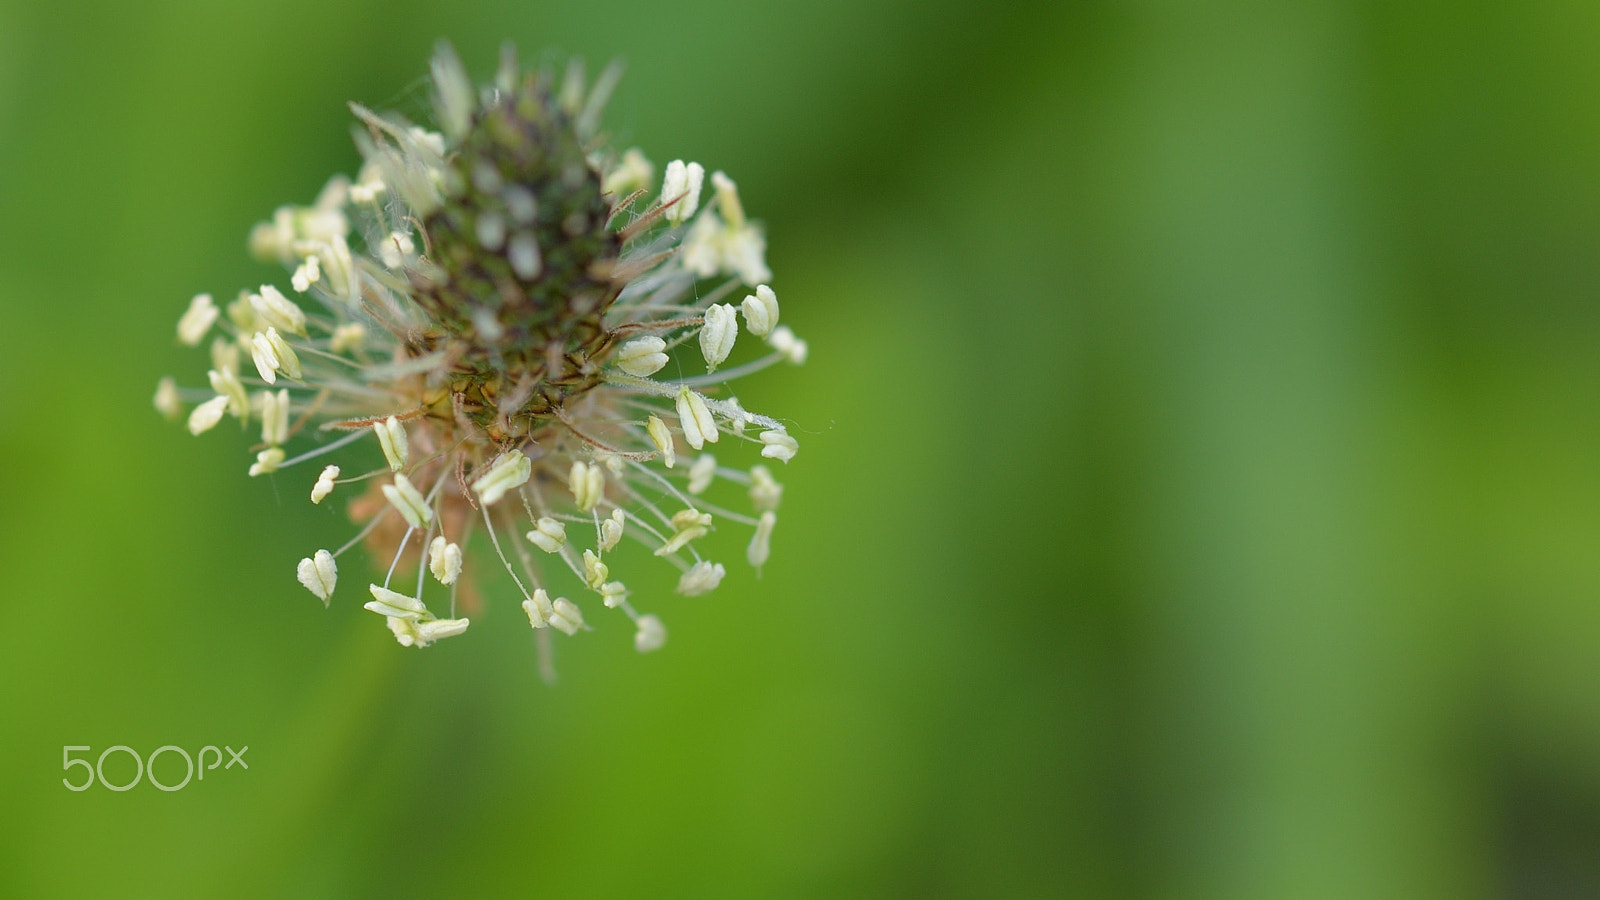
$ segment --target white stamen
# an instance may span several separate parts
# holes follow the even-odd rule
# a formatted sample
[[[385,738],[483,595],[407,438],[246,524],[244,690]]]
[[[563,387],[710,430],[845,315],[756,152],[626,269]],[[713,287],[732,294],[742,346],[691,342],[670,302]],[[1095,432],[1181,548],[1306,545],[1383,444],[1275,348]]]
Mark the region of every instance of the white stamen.
[[[585,582],[592,589],[597,589],[609,578],[609,568],[593,551],[585,549],[583,553],[583,563]]]
[[[395,472],[401,471],[406,465],[408,453],[408,439],[404,427],[395,416],[389,416],[387,419],[374,423],[373,428],[376,434],[381,448],[391,470]]]
[[[583,617],[577,606],[564,598],[556,598],[552,604],[552,610],[549,620],[549,625],[569,635],[574,635],[584,627]]]
[[[484,505],[492,505],[499,501],[507,492],[522,485],[529,480],[532,470],[532,462],[519,450],[512,449],[502,454],[488,469],[484,474],[473,482],[472,487]]]
[[[772,511],[778,508],[783,490],[782,485],[775,481],[770,471],[765,466],[757,465],[750,468],[751,483],[749,494],[756,511]]]
[[[763,284],[757,286],[755,294],[746,296],[741,305],[747,328],[754,335],[765,336],[771,333],[779,318],[779,306],[775,294],[769,286]]]
[[[248,289],[240,292],[239,297],[227,305],[226,312],[229,319],[236,327],[241,337],[252,334],[263,329],[256,313],[249,300],[251,295]]]
[[[704,492],[710,485],[714,479],[716,470],[716,459],[710,454],[701,454],[691,466],[689,472],[688,490],[691,494],[698,495]]]
[[[296,292],[303,293],[307,291],[313,283],[317,282],[321,278],[320,264],[317,256],[313,254],[307,257],[303,263],[296,269],[291,278],[292,287]]]
[[[701,560],[685,571],[678,583],[676,591],[684,596],[699,596],[714,590],[725,576],[726,571],[723,565],[705,560]]]
[[[342,353],[356,348],[362,345],[365,339],[366,333],[364,326],[359,323],[347,323],[336,326],[332,334],[329,346],[330,351],[334,353]]]
[[[647,377],[662,369],[670,360],[664,351],[666,344],[662,338],[654,336],[648,336],[627,341],[617,350],[616,365],[625,372],[636,377]]]
[[[261,378],[269,384],[274,384],[276,380],[276,371],[279,365],[279,361],[272,344],[265,333],[257,333],[251,337],[251,351],[253,361]]]
[[[252,358],[262,379],[269,384],[274,384],[276,380],[276,372],[281,371],[291,379],[301,379],[302,372],[298,356],[281,336],[275,327],[269,327],[265,333],[256,333],[251,339]]]
[[[249,301],[251,306],[262,321],[282,331],[301,336],[306,336],[306,317],[304,312],[298,305],[287,299],[275,286],[263,284],[259,294],[250,294]]]
[[[240,351],[238,342],[222,337],[218,337],[211,343],[210,352],[213,368],[219,371],[230,370],[236,373],[240,371],[239,367]]]
[[[719,437],[716,424],[702,396],[686,387],[681,387],[676,402],[677,410],[686,440],[693,449],[699,450],[707,443],[715,443]]]
[[[365,604],[363,608],[391,618],[405,619],[414,621],[422,617],[431,615],[420,599],[401,594],[376,584],[369,584],[369,590],[374,599]]]
[[[166,376],[159,381],[157,390],[153,398],[153,404],[156,410],[164,417],[170,421],[175,421],[181,414],[182,406],[175,380],[170,376]]]
[[[462,552],[459,546],[441,535],[434,538],[429,547],[429,568],[434,577],[442,584],[448,585],[454,583],[462,570],[463,560]]]
[[[423,529],[431,519],[433,514],[424,497],[404,474],[395,474],[393,485],[382,485],[381,490],[390,503],[405,519],[412,528]]]
[[[463,618],[459,619],[436,619],[417,622],[415,626],[415,645],[421,647],[426,646],[440,639],[461,634],[466,630],[470,623],[470,619]]]
[[[187,426],[191,433],[196,436],[214,427],[222,418],[229,404],[229,398],[220,395],[201,404],[194,409],[189,416]]]
[[[806,360],[808,349],[806,342],[798,338],[788,326],[778,325],[767,338],[769,345],[781,355],[785,361],[796,365],[803,364]]]
[[[218,318],[220,312],[209,293],[195,295],[186,311],[180,318],[177,327],[177,335],[180,342],[187,346],[197,346]]]
[[[602,598],[604,605],[608,608],[615,608],[623,602],[627,593],[625,585],[619,581],[609,581],[599,585],[598,592]]]
[[[325,549],[318,549],[312,558],[304,558],[298,563],[297,574],[299,582],[327,605],[335,588],[337,577],[337,567],[333,556]]]
[[[228,397],[228,407],[230,414],[242,419],[247,418],[250,410],[249,398],[244,387],[232,369],[209,370],[207,374],[210,385],[216,394]]]
[[[767,430],[760,433],[760,439],[765,445],[761,452],[762,457],[776,459],[786,463],[796,455],[798,447],[797,441],[785,432],[776,430]]]
[[[415,244],[407,232],[393,231],[380,243],[379,254],[386,268],[397,269],[415,252]]]
[[[623,153],[616,167],[605,175],[602,185],[602,191],[616,198],[621,198],[636,190],[643,189],[654,180],[654,167],[638,148],[631,148]]]
[[[557,553],[566,543],[565,523],[549,517],[541,517],[535,524],[535,528],[526,533],[526,539],[547,553]]]
[[[581,460],[576,460],[572,465],[569,476],[569,486],[573,493],[577,508],[583,512],[592,511],[603,497],[605,481],[603,469],[598,465],[590,465]]]
[[[403,646],[421,646],[420,633],[416,619],[401,617],[386,617],[386,624],[398,642]],[[370,603],[366,608],[372,608]]]
[[[665,556],[678,551],[692,541],[708,533],[713,520],[710,514],[691,509],[685,509],[673,515],[671,521],[675,531],[671,538],[661,547],[654,552],[658,556]]]
[[[652,442],[657,448],[661,452],[665,466],[669,469],[673,467],[675,462],[674,443],[673,437],[664,422],[658,416],[650,415],[647,421],[647,432]]]
[[[280,445],[288,440],[290,411],[290,397],[287,389],[281,389],[275,394],[270,391],[264,391],[259,393],[262,421],[262,439],[265,444]]]
[[[624,531],[625,515],[622,509],[619,507],[614,509],[608,518],[600,522],[600,536],[598,547],[601,552],[606,552],[615,548],[619,543]]]
[[[313,487],[310,497],[313,504],[318,504],[330,494],[334,487],[334,482],[340,472],[340,466],[330,465],[324,468]]]
[[[531,626],[536,629],[548,627],[554,614],[554,607],[546,591],[541,588],[535,590],[532,597],[523,601],[522,606],[530,621]]]
[[[759,569],[766,562],[770,555],[770,539],[776,520],[776,513],[770,510],[762,513],[753,537],[747,551],[747,559],[750,565]]]
[[[667,165],[664,175],[662,195],[660,201],[661,205],[672,204],[666,208],[664,216],[671,224],[679,224],[690,218],[698,207],[704,176],[704,169],[700,164],[691,162],[686,165],[683,160],[674,160]]]
[[[656,615],[646,615],[640,617],[636,623],[635,645],[637,652],[646,653],[659,649],[666,643],[667,634],[664,625]]]
[[[713,209],[701,215],[689,228],[680,246],[679,260],[684,269],[701,278],[708,278],[716,274],[720,266],[726,233],[724,225]]]
[[[735,434],[742,436],[749,421],[748,413],[741,406],[736,396],[730,396],[725,403],[726,409],[724,413],[730,427]]]
[[[771,279],[772,273],[765,260],[766,244],[764,236],[757,226],[748,224],[744,227],[730,232],[723,239],[721,264],[724,270],[734,273],[746,284],[761,284]]]
[[[263,474],[269,474],[277,471],[284,460],[286,455],[283,449],[279,447],[271,447],[258,453],[256,463],[252,464],[248,471],[249,476],[253,477]]]
[[[699,333],[699,342],[703,356],[706,360],[708,373],[715,370],[730,354],[737,337],[737,312],[731,304],[717,304],[709,307],[704,314],[704,324]]]
[[[367,160],[358,172],[357,183],[351,186],[349,190],[349,197],[352,202],[359,203],[372,203],[376,200],[377,196],[385,191],[385,186],[381,177],[381,166],[372,160]]]
[[[745,217],[735,183],[721,170],[712,173],[711,180],[716,191],[718,206],[730,229],[741,229],[745,223]]]

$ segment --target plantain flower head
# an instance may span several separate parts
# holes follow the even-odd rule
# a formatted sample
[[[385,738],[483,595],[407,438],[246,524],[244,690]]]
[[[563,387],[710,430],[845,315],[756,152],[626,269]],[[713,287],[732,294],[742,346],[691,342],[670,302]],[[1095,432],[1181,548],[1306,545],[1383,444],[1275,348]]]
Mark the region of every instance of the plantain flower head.
[[[288,288],[265,284],[221,305],[199,294],[178,320],[178,343],[196,348],[212,337],[206,388],[182,389],[164,378],[155,403],[199,436],[227,417],[262,422],[248,474],[304,480],[293,490],[319,504],[339,488],[354,521],[352,540],[337,550],[309,548],[296,577],[315,597],[337,603],[335,558],[364,542],[387,574],[365,592],[400,645],[420,647],[467,632],[470,613],[497,599],[483,579],[491,574],[526,612],[543,649],[552,634],[604,629],[615,608],[630,620],[634,644],[642,653],[662,646],[667,629],[613,573],[614,551],[626,539],[679,571],[679,593],[694,597],[717,587],[725,566],[702,556],[695,542],[715,529],[737,529],[751,536],[750,563],[765,563],[780,488],[761,460],[790,461],[799,447],[782,420],[743,409],[729,384],[773,365],[803,361],[805,344],[781,325],[761,228],[746,216],[732,180],[695,163],[673,160],[654,183],[656,168],[635,148],[618,155],[604,148],[597,121],[618,74],[608,69],[591,88],[576,64],[559,80],[548,71],[523,72],[508,48],[492,85],[475,88],[451,48],[442,44],[432,63],[434,129],[352,104],[362,165],[354,180],[335,175],[310,206],[282,206],[248,238],[254,256],[284,265]],[[716,482],[732,483],[728,507],[705,499]],[[718,457],[698,452],[715,442]]]

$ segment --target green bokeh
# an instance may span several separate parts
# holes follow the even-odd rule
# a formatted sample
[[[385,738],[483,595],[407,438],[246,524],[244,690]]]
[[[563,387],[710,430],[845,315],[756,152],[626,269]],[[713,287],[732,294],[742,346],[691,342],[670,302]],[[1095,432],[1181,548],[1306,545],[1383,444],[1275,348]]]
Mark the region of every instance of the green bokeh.
[[[9,701],[0,722],[0,896],[409,896],[1540,897],[1600,895],[1600,133],[1600,13],[1592,3],[1440,4],[716,2],[674,4],[41,2],[0,2],[0,572],[5,572],[0,671]],[[755,378],[740,399],[793,420],[799,439],[772,559],[759,578],[740,565],[714,595],[684,600],[655,584],[673,638],[664,652],[640,657],[617,626],[559,644],[560,684],[544,685],[515,598],[498,595],[468,637],[404,651],[353,601],[326,611],[292,581],[294,561],[349,534],[337,511],[305,505],[299,479],[245,479],[245,440],[221,428],[196,440],[153,414],[148,399],[159,376],[198,377],[201,360],[170,337],[187,298],[284,277],[247,259],[244,235],[278,203],[309,201],[329,173],[356,168],[345,101],[420,110],[426,58],[440,36],[484,77],[501,42],[630,66],[606,120],[620,142],[728,170],[768,232],[784,319],[811,343],[809,364]],[[177,792],[64,789],[61,746],[249,745],[250,770],[219,770]]]

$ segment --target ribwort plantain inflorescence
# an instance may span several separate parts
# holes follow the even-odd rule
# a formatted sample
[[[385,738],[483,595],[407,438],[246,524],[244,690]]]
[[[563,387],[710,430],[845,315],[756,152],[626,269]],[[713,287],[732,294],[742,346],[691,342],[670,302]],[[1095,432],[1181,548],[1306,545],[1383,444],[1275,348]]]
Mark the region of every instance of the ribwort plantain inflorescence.
[[[344,488],[359,533],[337,550],[318,549],[298,564],[298,581],[327,605],[337,589],[337,558],[363,541],[388,568],[364,607],[380,614],[401,645],[420,647],[467,630],[467,612],[483,603],[472,558],[462,552],[481,530],[493,568],[504,568],[543,644],[553,628],[570,635],[588,628],[582,604],[558,595],[548,571],[566,569],[594,599],[629,616],[640,652],[661,647],[667,632],[658,617],[640,613],[610,567],[622,539],[638,541],[681,571],[677,591],[693,597],[718,587],[726,569],[700,555],[694,542],[722,524],[749,528],[748,563],[758,568],[766,561],[782,489],[765,465],[729,466],[706,451],[723,439],[752,445],[762,459],[789,462],[798,448],[783,422],[745,410],[727,385],[774,363],[803,363],[807,346],[779,321],[762,229],[745,216],[734,181],[715,171],[702,204],[705,173],[698,163],[671,162],[656,192],[653,166],[637,149],[615,154],[604,148],[597,121],[618,74],[610,68],[590,87],[576,64],[559,80],[546,70],[523,72],[508,48],[493,84],[476,90],[452,50],[442,45],[432,64],[434,131],[352,104],[363,163],[354,181],[335,175],[310,207],[284,206],[250,233],[250,250],[291,270],[290,293],[266,284],[220,307],[206,293],[195,297],[177,325],[178,342],[197,347],[211,337],[207,387],[184,389],[163,378],[154,400],[159,411],[186,421],[197,436],[229,416],[261,427],[249,475],[305,470],[310,501],[319,504]],[[363,440],[374,443],[383,465],[350,475],[321,457]],[[708,503],[703,495],[718,480],[736,483],[749,498],[746,512]],[[724,368],[742,333],[765,343],[764,353]],[[429,573],[446,597],[423,601]],[[402,590],[395,577],[403,565],[417,574]],[[693,353],[705,374],[681,374]]]

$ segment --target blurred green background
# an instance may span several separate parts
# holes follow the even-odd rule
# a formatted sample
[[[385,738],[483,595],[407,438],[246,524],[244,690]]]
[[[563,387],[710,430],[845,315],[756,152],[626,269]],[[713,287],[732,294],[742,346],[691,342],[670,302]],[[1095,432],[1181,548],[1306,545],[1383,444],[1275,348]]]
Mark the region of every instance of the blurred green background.
[[[0,1],[0,669],[0,896],[148,896],[1175,897],[1600,897],[1600,15],[1593,2],[1441,3],[726,2],[38,2]],[[336,509],[308,507],[297,480],[245,479],[245,440],[222,429],[196,440],[149,408],[158,376],[199,377],[204,354],[173,347],[173,324],[191,296],[288,278],[247,258],[244,236],[280,202],[309,202],[330,172],[355,170],[346,101],[416,110],[432,43],[445,36],[483,79],[501,42],[630,65],[606,121],[619,143],[728,170],[768,232],[784,319],[811,342],[811,362],[752,380],[745,403],[792,418],[801,438],[770,563],[759,581],[743,564],[708,598],[657,597],[673,638],[664,652],[641,658],[615,620],[559,648],[560,684],[541,683],[525,622],[506,592],[467,635],[422,652],[401,649],[354,601],[325,610],[292,580],[295,560],[350,533]],[[247,763],[174,792],[63,788],[60,747],[248,745]]]

